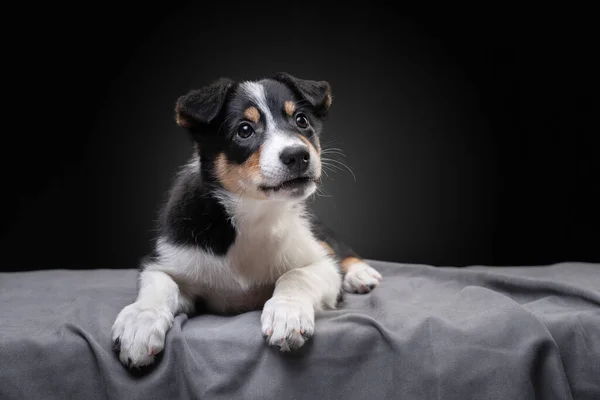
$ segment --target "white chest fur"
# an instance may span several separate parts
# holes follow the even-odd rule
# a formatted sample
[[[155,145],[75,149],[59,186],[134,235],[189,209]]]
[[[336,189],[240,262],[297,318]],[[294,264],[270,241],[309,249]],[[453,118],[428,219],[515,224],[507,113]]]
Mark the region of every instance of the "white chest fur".
[[[222,312],[237,309],[258,307],[268,299],[278,278],[289,270],[304,267],[327,257],[326,253],[312,235],[303,204],[280,201],[248,200],[235,200],[225,197],[223,203],[231,216],[237,234],[235,241],[224,256],[217,256],[198,247],[175,246],[162,239],[157,242],[158,263],[146,266],[147,268],[158,269],[168,273],[180,284],[182,291],[194,296],[201,296],[210,308]]]

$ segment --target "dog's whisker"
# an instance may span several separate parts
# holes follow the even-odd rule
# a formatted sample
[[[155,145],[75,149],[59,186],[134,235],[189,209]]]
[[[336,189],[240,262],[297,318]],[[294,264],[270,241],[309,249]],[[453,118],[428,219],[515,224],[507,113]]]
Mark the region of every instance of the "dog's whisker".
[[[322,148],[326,151],[338,151],[343,152],[343,149],[336,147],[330,147],[327,145],[322,145]]]
[[[343,162],[338,160],[332,159],[326,158],[328,159],[324,159],[328,162],[333,162],[342,166],[346,168],[352,175],[355,181],[356,181],[356,177],[354,173],[350,167]]]
[[[324,163],[322,164],[324,168],[329,168],[327,169],[331,172],[335,172],[343,170],[344,169],[339,166],[334,164],[326,164]]]
[[[320,197],[334,197],[331,195],[327,194],[326,190],[322,187],[317,187],[317,189],[316,194]]]
[[[324,194],[319,192],[315,192],[316,196],[321,197],[323,197],[330,198],[334,196]]]
[[[324,166],[324,169],[327,169],[328,172],[334,173],[344,170],[340,167],[336,166],[332,166],[326,165],[328,166]]]
[[[346,157],[346,155],[344,153],[335,151],[324,151],[320,154],[325,155],[338,156]]]
[[[340,162],[340,161],[334,159],[328,158],[322,158],[321,161],[322,165],[333,166],[337,166],[336,164]]]
[[[323,142],[322,145],[324,147],[328,147],[329,145],[333,145],[335,143],[339,142],[339,139],[337,138],[329,138],[327,142]]]
[[[339,172],[344,170],[340,167],[334,166],[328,166],[328,172],[334,173]]]
[[[348,157],[344,154],[340,153],[322,153],[322,156],[333,157]]]

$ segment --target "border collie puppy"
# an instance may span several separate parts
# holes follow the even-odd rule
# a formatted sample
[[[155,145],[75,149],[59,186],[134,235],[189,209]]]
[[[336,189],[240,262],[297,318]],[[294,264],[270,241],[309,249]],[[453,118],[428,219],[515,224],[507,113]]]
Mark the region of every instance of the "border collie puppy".
[[[194,155],[178,174],[159,218],[159,232],[154,252],[142,262],[137,300],[120,312],[112,328],[112,338],[122,363],[132,368],[151,364],[164,345],[165,337],[177,313],[193,313],[199,299],[209,313],[230,314],[262,309],[261,324],[267,343],[286,351],[302,346],[314,332],[315,312],[326,309],[334,309],[341,299],[341,291],[367,293],[379,284],[381,275],[341,242],[306,209],[305,200],[315,192],[322,172],[320,139],[323,123],[333,100],[328,82],[298,79],[286,73],[279,73],[270,78],[257,81],[236,82],[225,78],[180,97],[176,103],[176,123],[188,130],[195,145]]]

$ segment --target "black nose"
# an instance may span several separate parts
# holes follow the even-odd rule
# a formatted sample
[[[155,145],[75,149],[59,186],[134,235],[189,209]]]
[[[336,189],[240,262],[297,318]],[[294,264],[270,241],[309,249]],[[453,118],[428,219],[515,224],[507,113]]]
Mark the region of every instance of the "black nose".
[[[292,147],[288,147],[283,150],[280,155],[280,159],[282,163],[288,167],[291,171],[300,174],[306,171],[309,165],[310,158],[310,154],[307,148],[302,146],[294,146]]]

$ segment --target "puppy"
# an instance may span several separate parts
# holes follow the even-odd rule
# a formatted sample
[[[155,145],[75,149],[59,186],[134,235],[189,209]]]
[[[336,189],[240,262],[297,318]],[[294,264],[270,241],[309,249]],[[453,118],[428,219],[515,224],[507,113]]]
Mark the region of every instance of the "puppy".
[[[122,363],[132,368],[151,364],[164,345],[165,337],[177,313],[193,313],[199,299],[211,313],[232,314],[261,309],[262,333],[269,345],[277,346],[283,351],[301,347],[314,332],[315,312],[326,309],[334,309],[340,300],[342,291],[366,293],[378,285],[382,276],[367,264],[308,211],[304,201],[315,192],[322,172],[320,137],[332,100],[328,82],[298,79],[286,73],[280,73],[270,78],[257,81],[234,82],[223,78],[201,89],[192,91],[176,101],[176,123],[188,130],[195,145],[194,155],[177,175],[166,204],[161,211],[155,249],[142,263],[137,300],[119,313],[112,328],[112,338]]]

